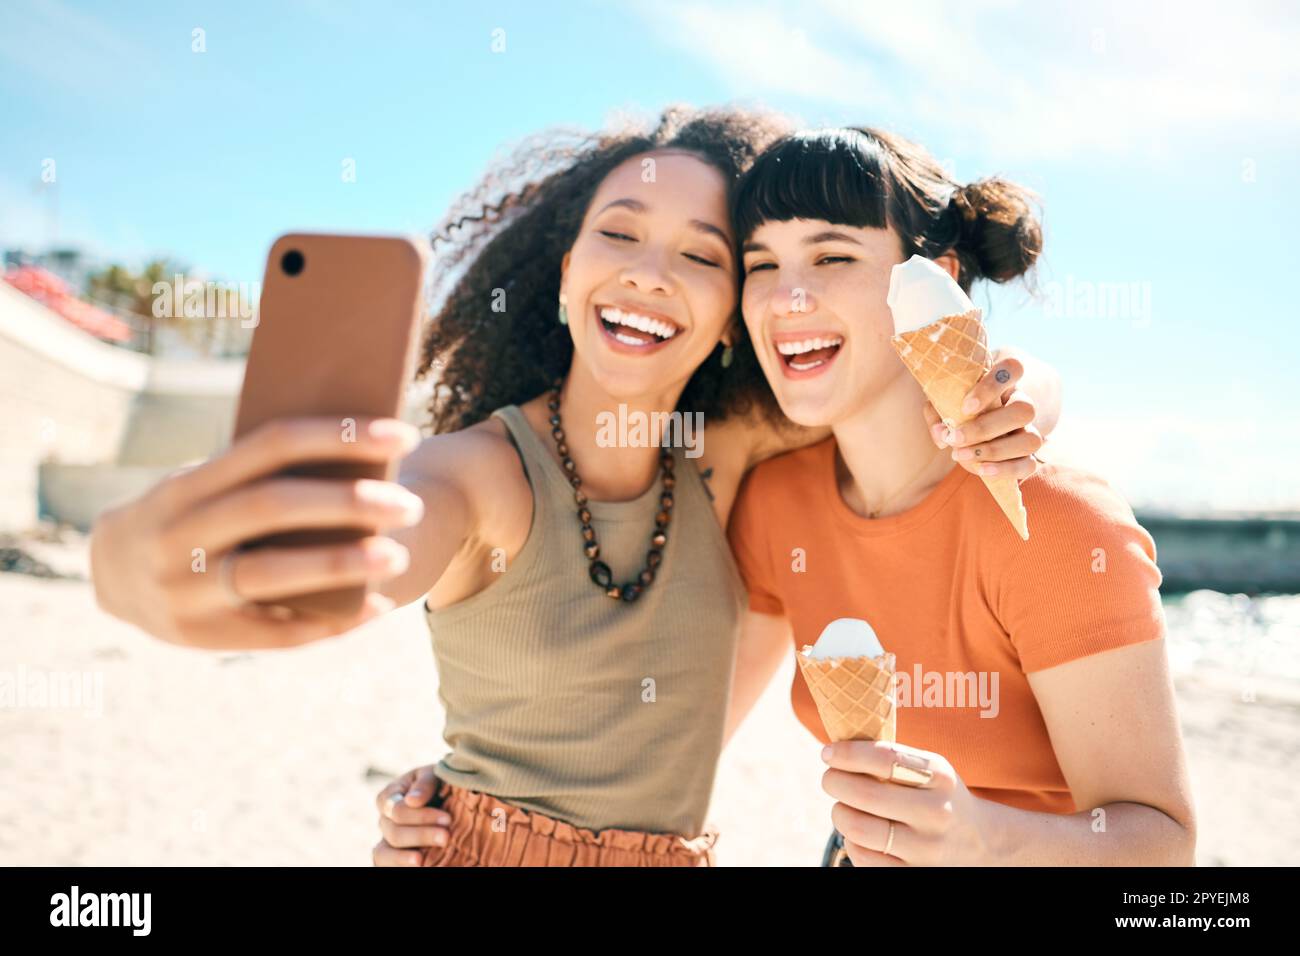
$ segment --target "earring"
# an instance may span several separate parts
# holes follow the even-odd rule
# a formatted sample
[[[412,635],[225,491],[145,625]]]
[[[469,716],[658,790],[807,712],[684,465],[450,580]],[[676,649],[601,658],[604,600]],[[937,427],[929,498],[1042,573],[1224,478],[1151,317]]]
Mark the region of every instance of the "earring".
[[[729,367],[732,363],[734,355],[733,346],[729,345],[725,345],[721,356],[721,365],[724,369]]]
[[[567,299],[562,293],[559,298],[558,316],[558,320],[561,325],[568,325],[568,317],[566,305]]]

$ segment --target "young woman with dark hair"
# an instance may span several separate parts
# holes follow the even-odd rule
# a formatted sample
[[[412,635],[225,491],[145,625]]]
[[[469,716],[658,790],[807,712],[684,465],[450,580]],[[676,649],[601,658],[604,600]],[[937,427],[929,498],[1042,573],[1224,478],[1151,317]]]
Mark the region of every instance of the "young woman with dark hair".
[[[730,540],[747,583],[750,609],[770,622],[740,644],[735,693],[751,699],[771,678],[773,662],[816,639],[834,618],[863,618],[896,657],[900,696],[895,743],[845,741],[826,748],[823,789],[836,800],[827,863],[859,865],[1183,865],[1194,861],[1195,821],[1167,659],[1154,544],[1123,499],[1100,478],[1075,468],[1045,464],[1020,484],[1032,534],[1023,542],[977,477],[955,465],[985,454],[937,454],[919,414],[927,398],[891,344],[895,325],[887,299],[893,267],[917,254],[940,264],[965,291],[977,280],[1003,282],[1026,274],[1043,248],[1040,225],[1029,192],[1002,178],[955,184],[921,147],[877,129],[817,130],[785,138],[761,155],[736,189],[734,220],[743,253],[743,314],[759,361],[785,414],[804,427],[830,427],[833,437],[761,464],[748,475],[731,518]],[[796,671],[791,698],[797,717],[824,743],[830,742],[802,674]],[[789,345],[811,339],[829,344],[809,350]],[[806,571],[790,561],[794,548],[804,555]]]

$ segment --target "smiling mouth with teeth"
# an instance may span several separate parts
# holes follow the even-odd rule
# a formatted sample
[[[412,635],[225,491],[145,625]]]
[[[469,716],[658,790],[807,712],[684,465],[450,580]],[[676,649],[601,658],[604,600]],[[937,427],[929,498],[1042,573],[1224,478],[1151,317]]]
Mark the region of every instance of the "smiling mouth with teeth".
[[[838,351],[844,341],[842,336],[813,337],[805,340],[776,343],[776,349],[788,367],[795,371],[804,371],[816,368],[828,362]]]
[[[606,332],[617,341],[630,347],[645,347],[669,341],[681,331],[679,327],[667,321],[612,307],[602,307],[597,310],[600,321]]]

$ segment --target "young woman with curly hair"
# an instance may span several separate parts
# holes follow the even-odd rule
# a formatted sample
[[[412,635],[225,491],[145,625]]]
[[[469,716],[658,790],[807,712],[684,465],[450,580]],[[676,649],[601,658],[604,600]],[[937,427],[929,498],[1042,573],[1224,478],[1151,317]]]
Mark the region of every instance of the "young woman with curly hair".
[[[409,773],[380,796],[383,833],[375,862],[413,865],[710,865],[716,832],[703,819],[728,722],[735,649],[745,616],[745,592],[723,531],[742,476],[756,461],[826,435],[783,424],[737,315],[738,265],[728,207],[732,185],[781,127],[765,117],[737,110],[668,110],[651,131],[618,130],[582,140],[529,142],[457,207],[433,237],[448,292],[430,324],[421,372],[434,375],[433,436],[420,441],[397,421],[375,421],[345,453],[378,460],[405,453],[398,484],[276,477],[287,465],[341,454],[334,420],[275,422],[199,468],[170,477],[142,499],[100,518],[91,550],[100,605],[167,641],[204,647],[282,647],[335,635],[385,610],[423,598],[438,666],[450,753],[438,765]],[[350,620],[282,619],[228,601],[261,601],[361,581],[377,584],[362,614]],[[988,377],[981,391],[994,433],[1009,432],[996,455],[1021,475],[1033,471],[1032,402],[1017,402],[1010,420],[1001,402],[1024,368],[1008,358],[1009,386]],[[601,418],[616,409],[628,419],[703,413],[708,440],[694,448],[606,440]],[[367,525],[377,534],[357,544],[237,553],[238,542],[291,527]],[[228,572],[220,577],[189,574],[189,554],[204,545]]]

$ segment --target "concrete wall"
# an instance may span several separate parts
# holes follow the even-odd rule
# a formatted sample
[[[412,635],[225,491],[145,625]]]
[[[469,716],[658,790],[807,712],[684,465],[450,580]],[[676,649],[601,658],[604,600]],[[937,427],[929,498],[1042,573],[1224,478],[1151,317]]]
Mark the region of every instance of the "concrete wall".
[[[86,529],[101,510],[138,494],[174,468],[206,458],[227,447],[232,432],[244,367],[244,359],[196,360],[156,359],[98,341],[7,284],[0,281],[0,531],[21,531],[34,526],[42,514]],[[424,423],[428,386],[411,386],[403,418],[413,423]]]
[[[1152,536],[1157,548],[1157,561],[1163,576],[1162,592],[1175,592],[1206,588],[1228,593],[1300,592],[1300,515],[1268,515],[1212,518],[1138,513],[1138,520]]]
[[[90,463],[114,460],[126,428],[134,398],[147,380],[148,359],[99,342],[13,288],[0,281],[0,529],[22,529],[35,523],[37,517],[38,467],[42,461]]]
[[[0,281],[0,530],[23,530],[36,524],[43,501],[50,516],[81,525],[106,505],[129,495],[171,468],[209,455],[227,443],[244,361],[161,361],[98,341],[8,285]],[[118,465],[127,466],[121,475],[112,470]]]

